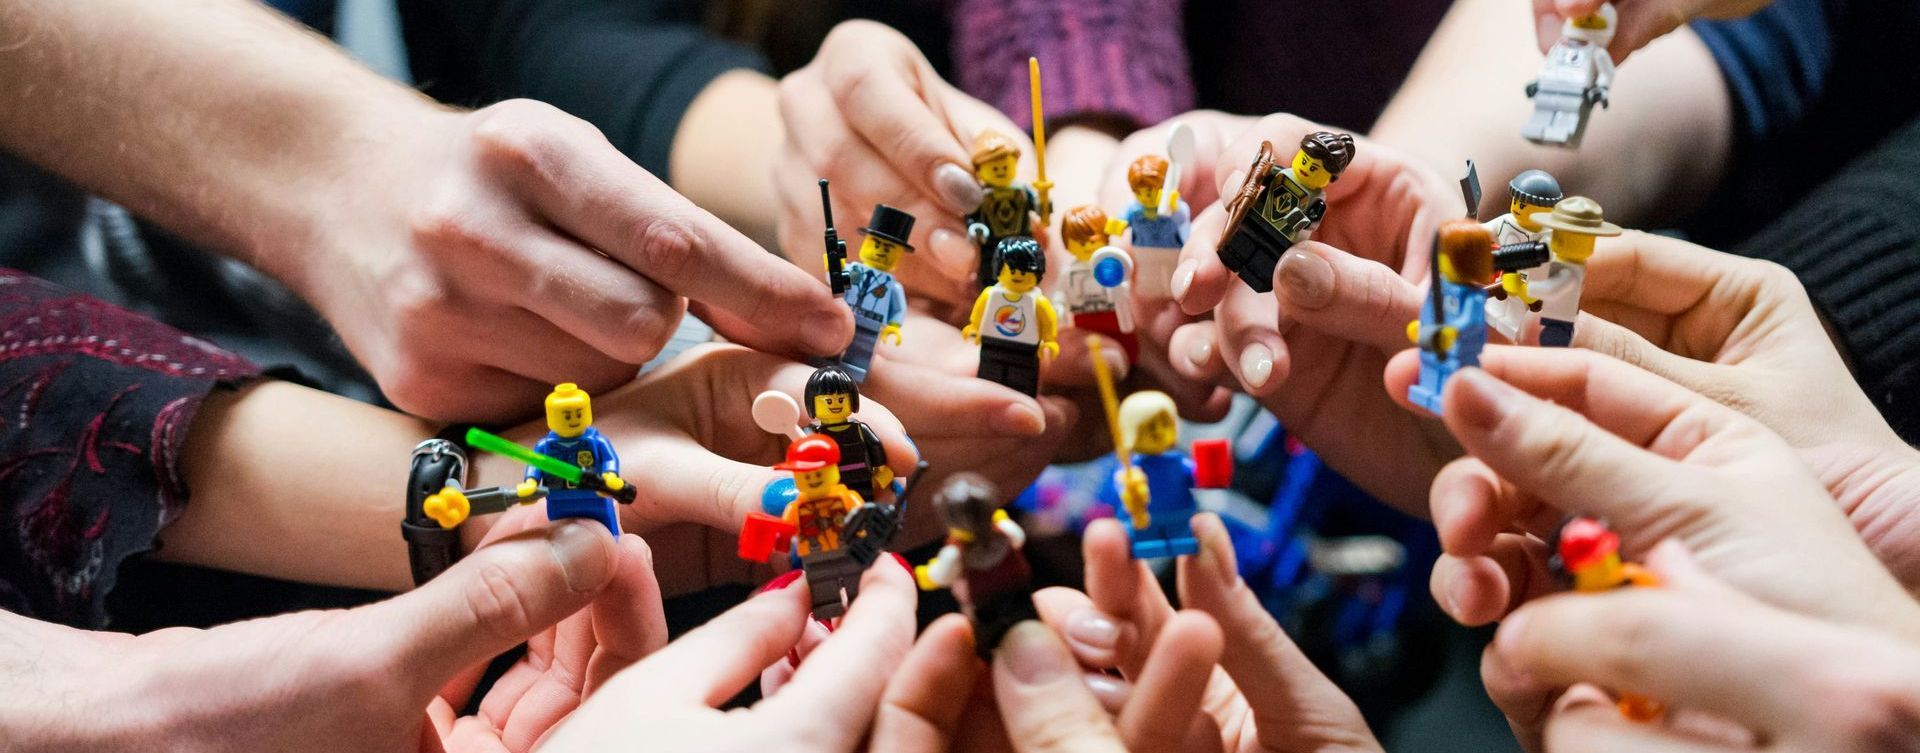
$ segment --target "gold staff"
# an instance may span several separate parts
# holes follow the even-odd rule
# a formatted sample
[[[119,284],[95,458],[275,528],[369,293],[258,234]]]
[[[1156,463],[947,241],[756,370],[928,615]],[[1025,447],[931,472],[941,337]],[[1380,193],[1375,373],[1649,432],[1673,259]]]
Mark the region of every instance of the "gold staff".
[[[1042,228],[1050,226],[1051,205],[1050,200],[1050,189],[1053,184],[1046,178],[1045,151],[1045,132],[1040,71],[1037,57],[1029,57],[1030,86],[1037,167],[1037,179],[1032,185],[1037,193],[1038,205],[1037,209]]]

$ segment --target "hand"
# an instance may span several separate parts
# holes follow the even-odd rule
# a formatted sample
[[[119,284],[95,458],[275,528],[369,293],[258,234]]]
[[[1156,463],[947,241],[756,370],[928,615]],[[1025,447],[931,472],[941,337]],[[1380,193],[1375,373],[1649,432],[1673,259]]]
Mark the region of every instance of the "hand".
[[[796,263],[812,263],[824,228],[817,187],[819,178],[830,179],[835,219],[843,234],[865,222],[876,203],[886,203],[914,215],[917,220],[911,239],[918,252],[901,264],[897,276],[917,297],[957,305],[971,304],[978,250],[961,218],[979,207],[983,194],[971,167],[970,143],[979,131],[991,128],[1016,139],[1022,146],[1023,175],[1032,175],[1033,147],[1010,120],[942,80],[910,40],[887,26],[868,21],[846,21],[833,29],[812,62],[780,81],[780,107],[787,134],[786,147],[771,167],[780,201],[781,248]]]
[[[1545,727],[1545,748],[1557,752],[1640,750],[1747,751],[1757,739],[1774,751],[1867,751],[1911,747],[1918,742],[1909,711],[1920,698],[1920,651],[1881,632],[1788,613],[1748,598],[1701,571],[1680,546],[1663,543],[1654,554],[1665,561],[1666,588],[1551,597],[1521,608],[1502,625],[1485,662],[1558,686],[1588,683],[1643,692],[1699,719],[1659,726],[1625,721],[1604,695],[1579,684],[1554,706]],[[1703,740],[1699,730],[1722,731]]]
[[[0,641],[36,648],[31,659],[0,673],[9,708],[0,714],[32,721],[7,724],[10,750],[272,750],[276,751],[525,750],[597,681],[664,640],[657,596],[650,597],[646,547],[634,536],[616,542],[596,525],[574,521],[549,527],[542,525],[487,546],[423,587],[380,603],[349,610],[299,612],[201,630],[176,628],[138,636],[68,629],[0,613]],[[542,672],[529,659],[507,674],[519,682],[499,685],[482,705],[484,720],[454,719],[451,711],[489,660],[528,639],[552,664]]]
[[[1619,22],[1608,49],[1612,58],[1619,63],[1655,39],[1696,18],[1729,19],[1747,16],[1772,4],[1772,0],[1614,0]],[[1565,19],[1575,18],[1597,12],[1605,0],[1533,0],[1533,8],[1540,51],[1544,53],[1561,38]]]
[[[446,529],[452,529],[460,525],[470,514],[470,502],[461,490],[453,486],[445,486],[441,491],[427,497],[422,504],[422,512]]]
[[[633,749],[642,742],[650,750],[677,751],[740,750],[849,751],[862,740],[874,716],[888,675],[884,668],[898,666],[913,641],[915,593],[908,572],[892,558],[884,558],[864,575],[859,596],[838,629],[816,647],[778,690],[748,709],[722,711],[717,708],[759,676],[763,668],[783,661],[810,622],[804,579],[757,595],[612,678],[556,730],[541,750],[563,753]]]
[[[883,327],[878,338],[883,342],[889,342],[896,346],[901,346],[903,342],[900,325],[889,325]]]
[[[1189,316],[1213,311],[1214,322],[1186,324],[1169,342],[1175,369],[1189,379],[1213,382],[1227,374],[1329,463],[1357,480],[1368,492],[1406,511],[1424,511],[1428,480],[1458,449],[1439,427],[1413,417],[1374,391],[1388,356],[1405,347],[1405,323],[1420,316],[1429,247],[1440,223],[1463,215],[1462,200],[1453,182],[1390,148],[1358,138],[1354,161],[1327,189],[1328,214],[1311,241],[1295,245],[1280,259],[1273,296],[1258,295],[1225,269],[1216,252],[1226,214],[1217,202],[1198,217],[1173,280],[1174,296]],[[1236,190],[1261,139],[1273,142],[1280,159],[1290,159],[1303,135],[1320,127],[1291,116],[1270,116],[1232,142],[1213,171],[1223,192]],[[1383,470],[1379,458],[1396,459]]]
[[[512,100],[470,114],[433,110],[386,141],[369,142],[361,174],[389,177],[357,183],[341,207],[323,207],[311,233],[256,261],[320,310],[391,399],[406,412],[443,420],[501,420],[531,414],[554,383],[575,382],[594,392],[627,382],[672,334],[687,304],[729,339],[776,352],[827,355],[843,349],[852,332],[850,313],[816,280],[777,259],[622,156],[591,126],[542,103]]]

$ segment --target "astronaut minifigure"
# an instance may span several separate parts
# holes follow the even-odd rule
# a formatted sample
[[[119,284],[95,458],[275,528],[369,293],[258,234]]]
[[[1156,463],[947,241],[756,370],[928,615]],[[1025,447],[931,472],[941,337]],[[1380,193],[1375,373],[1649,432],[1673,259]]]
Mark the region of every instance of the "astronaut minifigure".
[[[984,189],[982,202],[976,210],[965,217],[968,236],[979,248],[978,284],[983,288],[993,285],[997,276],[994,260],[1000,242],[1007,237],[1033,236],[1033,218],[1036,213],[1043,217],[1051,217],[1051,208],[1046,203],[1046,197],[1031,186],[1014,182],[1020,148],[1012,139],[996,131],[986,130],[979,133],[973,142],[971,158],[977,178]]]
[[[1275,269],[1282,254],[1294,244],[1308,239],[1328,209],[1320,193],[1343,172],[1353,159],[1355,144],[1352,135],[1323,131],[1305,135],[1289,166],[1283,168],[1275,163],[1272,143],[1263,142],[1245,181],[1235,195],[1227,198],[1228,221],[1217,249],[1221,262],[1257,292],[1270,292]]]
[[[1531,216],[1535,223],[1552,231],[1548,239],[1551,258],[1542,274],[1528,274],[1521,294],[1538,298],[1542,304],[1539,315],[1542,325],[1538,344],[1548,347],[1565,347],[1571,344],[1584,278],[1586,261],[1592,255],[1596,237],[1617,236],[1623,231],[1620,227],[1604,220],[1603,209],[1597,202],[1583,196],[1574,196],[1559,202],[1551,212],[1535,212]]]
[[[1164,392],[1144,391],[1129,395],[1119,406],[1117,420],[1129,456],[1127,465],[1116,472],[1120,516],[1128,525],[1132,557],[1142,559],[1195,554],[1199,547],[1189,521],[1199,510],[1194,488],[1224,488],[1231,481],[1232,459],[1225,439],[1194,441],[1194,460],[1178,448],[1177,410],[1171,398]]]
[[[1492,234],[1494,246],[1510,248],[1529,243],[1544,243],[1552,232],[1531,220],[1532,213],[1550,211],[1564,196],[1558,181],[1550,173],[1535,169],[1519,173],[1509,183],[1510,200],[1508,212],[1482,224]],[[1521,293],[1525,276],[1529,273],[1544,274],[1547,268],[1543,264],[1527,270],[1500,270],[1500,286],[1490,291],[1493,297],[1485,303],[1487,324],[1509,340],[1517,341],[1530,311],[1538,302]]]
[[[1610,88],[1614,73],[1614,63],[1607,50],[1616,30],[1617,15],[1612,3],[1604,3],[1596,13],[1569,19],[1564,23],[1562,36],[1547,53],[1535,80],[1527,85],[1527,94],[1533,100],[1534,112],[1522,129],[1523,138],[1538,144],[1577,148],[1584,133],[1593,105],[1608,106]]]
[[[1478,365],[1480,353],[1486,342],[1485,283],[1492,274],[1492,237],[1486,228],[1470,220],[1455,220],[1444,225],[1437,235],[1433,260],[1437,273],[1429,292],[1428,304],[1421,307],[1420,318],[1408,324],[1408,338],[1420,348],[1419,380],[1408,388],[1408,401],[1438,415],[1442,413],[1441,398],[1447,380],[1461,368]]]
[[[904,288],[892,273],[900,262],[902,253],[911,253],[914,249],[908,242],[915,220],[913,215],[884,204],[875,205],[868,227],[861,228],[865,237],[859,251],[860,261],[846,264],[845,271],[848,282],[843,298],[854,314],[856,331],[847,349],[840,358],[840,366],[858,383],[863,383],[878,343],[885,339],[897,346],[902,343],[900,328],[907,311]]]
[[[923,591],[950,586],[974,628],[976,648],[983,657],[989,656],[1008,630],[1020,621],[1038,618],[1032,600],[1031,569],[1021,550],[1025,542],[1025,531],[1001,509],[997,488],[987,479],[967,471],[950,476],[933,502],[948,530],[947,542],[933,559],[915,569],[916,579]]]
[[[1066,326],[1101,334],[1118,342],[1131,362],[1137,358],[1138,342],[1134,334],[1132,288],[1133,260],[1125,251],[1109,244],[1111,227],[1118,226],[1097,206],[1087,205],[1071,209],[1063,216],[1061,230],[1063,242],[1074,259],[1062,276],[1062,284],[1054,296],[1064,304]]]
[[[969,324],[962,330],[963,338],[982,345],[977,376],[1006,386],[1030,396],[1038,395],[1041,359],[1058,355],[1058,319],[1052,304],[1037,288],[1045,274],[1046,258],[1033,238],[1014,236],[1002,240],[995,254],[997,282],[980,293],[971,311]]]
[[[594,428],[590,397],[574,383],[561,383],[545,399],[544,404],[549,433],[535,445],[534,452],[577,466],[583,475],[598,476],[601,482],[590,486],[598,486],[616,493],[627,485],[619,475],[620,461],[610,442]],[[543,488],[547,489],[547,510],[549,519],[584,518],[601,522],[616,538],[621,532],[614,500],[587,485],[569,481],[530,465],[516,491],[518,498],[532,498]]]

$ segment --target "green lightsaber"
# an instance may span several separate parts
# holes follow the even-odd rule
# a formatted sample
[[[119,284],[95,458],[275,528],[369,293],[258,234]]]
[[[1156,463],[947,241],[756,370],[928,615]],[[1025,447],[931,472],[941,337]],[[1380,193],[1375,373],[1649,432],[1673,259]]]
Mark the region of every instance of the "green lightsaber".
[[[609,496],[623,504],[632,504],[638,494],[630,483],[617,490],[610,489],[600,476],[585,473],[580,467],[539,453],[506,439],[477,428],[468,428],[465,438],[468,446],[523,462],[543,472],[598,493]]]

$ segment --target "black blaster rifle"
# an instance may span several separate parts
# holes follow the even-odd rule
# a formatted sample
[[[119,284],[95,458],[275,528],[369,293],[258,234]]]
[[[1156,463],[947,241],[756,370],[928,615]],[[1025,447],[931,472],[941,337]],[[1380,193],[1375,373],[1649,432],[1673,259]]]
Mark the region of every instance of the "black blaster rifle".
[[[838,297],[844,294],[849,283],[849,279],[844,267],[847,260],[847,246],[838,236],[835,228],[829,191],[829,181],[823,178],[818,181],[825,220],[825,238],[826,276],[833,294]]]
[[[902,527],[905,519],[909,497],[919,486],[919,482],[930,464],[921,459],[893,505],[884,505],[871,501],[865,502],[849,515],[843,534],[844,548],[848,556],[865,568],[886,551]]]

